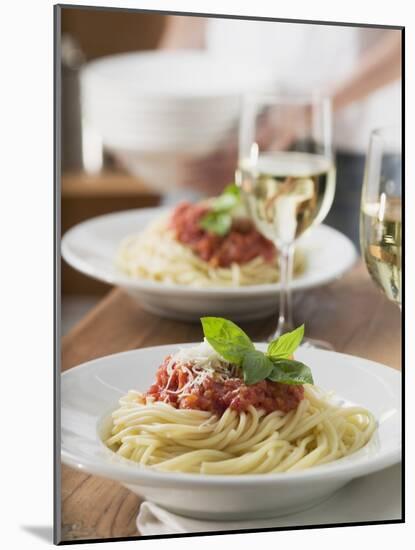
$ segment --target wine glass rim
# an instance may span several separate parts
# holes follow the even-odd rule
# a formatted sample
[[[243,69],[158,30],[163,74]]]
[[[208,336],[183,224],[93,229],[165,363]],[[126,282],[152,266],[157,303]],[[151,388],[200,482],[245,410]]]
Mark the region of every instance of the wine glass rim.
[[[326,103],[331,104],[331,97],[328,95],[318,91],[306,92],[294,92],[280,92],[276,93],[262,92],[250,92],[243,95],[243,100],[247,102],[267,104],[275,104],[279,103],[289,105],[295,105],[321,103]]]

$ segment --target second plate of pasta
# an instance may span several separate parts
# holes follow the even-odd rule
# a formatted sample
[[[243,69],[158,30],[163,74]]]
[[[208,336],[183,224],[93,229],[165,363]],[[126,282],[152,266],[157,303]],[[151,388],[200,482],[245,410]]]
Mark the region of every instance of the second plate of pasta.
[[[145,309],[165,317],[187,320],[198,320],[200,316],[212,314],[225,316],[237,320],[247,320],[265,317],[275,312],[279,288],[278,269],[258,257],[245,263],[242,269],[237,266],[212,269],[188,249],[174,240],[166,229],[166,221],[171,211],[164,208],[147,208],[113,213],[88,220],[69,230],[62,239],[62,255],[71,266],[83,273],[98,280],[124,288],[131,295],[138,299]],[[299,240],[295,255],[293,290],[301,290],[325,284],[340,276],[352,266],[356,259],[356,250],[348,238],[334,229],[323,225],[312,229]]]

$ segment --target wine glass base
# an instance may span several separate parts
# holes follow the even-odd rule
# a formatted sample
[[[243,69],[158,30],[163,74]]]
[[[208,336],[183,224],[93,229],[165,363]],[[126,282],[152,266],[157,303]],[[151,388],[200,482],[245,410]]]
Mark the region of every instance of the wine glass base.
[[[301,345],[306,348],[311,349],[321,349],[323,350],[334,351],[335,348],[328,342],[324,340],[309,338],[303,338]]]

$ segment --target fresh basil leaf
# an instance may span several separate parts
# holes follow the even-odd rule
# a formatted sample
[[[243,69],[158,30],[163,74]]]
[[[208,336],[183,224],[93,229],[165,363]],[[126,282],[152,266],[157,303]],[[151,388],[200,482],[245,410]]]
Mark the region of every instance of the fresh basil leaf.
[[[207,231],[223,236],[227,234],[231,227],[232,223],[232,219],[231,215],[225,212],[217,212],[211,211],[206,214],[200,221],[201,227]]]
[[[224,189],[222,193],[225,194],[232,194],[238,197],[240,197],[241,193],[240,187],[234,183],[229,183]]]
[[[247,351],[243,357],[242,366],[244,381],[247,385],[254,384],[263,380],[269,376],[274,367],[272,361],[262,352],[257,350]]]
[[[304,334],[304,324],[294,330],[288,333],[283,334],[278,338],[270,343],[267,350],[267,355],[272,358],[288,358],[297,348],[301,342],[303,338]]]
[[[212,207],[214,211],[230,210],[237,206],[240,201],[240,191],[239,187],[234,184],[229,184],[223,191],[221,195],[214,199]]]
[[[231,211],[240,203],[240,189],[234,184],[230,184],[224,189],[223,193],[212,201],[211,210],[204,215],[199,222],[201,227],[207,231],[223,236],[227,234],[230,231],[232,223]]]
[[[242,362],[244,355],[248,352],[255,349],[253,343],[244,331],[231,321],[218,317],[202,317],[201,321],[205,338],[214,349],[226,360],[239,366]]]
[[[239,204],[239,198],[235,195],[230,193],[228,194],[224,194],[218,197],[214,200],[212,205],[213,211],[230,211]]]
[[[268,376],[268,379],[275,382],[297,385],[306,384],[314,384],[310,368],[304,364],[298,361],[287,359],[275,359],[269,358],[273,364],[273,368],[271,372]]]

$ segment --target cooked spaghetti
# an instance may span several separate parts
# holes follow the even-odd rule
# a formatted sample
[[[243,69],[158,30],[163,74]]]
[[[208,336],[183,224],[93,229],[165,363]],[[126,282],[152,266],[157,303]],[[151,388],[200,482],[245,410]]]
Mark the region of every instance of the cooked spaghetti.
[[[361,448],[370,440],[376,425],[372,414],[360,406],[338,406],[331,398],[313,385],[282,384],[266,380],[250,385],[244,384],[238,367],[224,360],[205,342],[199,346],[182,350],[173,356],[168,356],[158,370],[156,380],[147,393],[132,391],[120,400],[120,408],[113,412],[111,436],[106,440],[107,446],[122,457],[157,470],[207,474],[263,474],[275,472],[291,472],[330,462],[351,454]]]
[[[220,267],[214,266],[199,257],[188,247],[176,240],[174,233],[168,226],[165,220],[158,220],[141,233],[129,236],[122,241],[116,260],[117,266],[124,272],[130,276],[160,282],[200,287],[237,287],[258,284],[274,283],[279,281],[279,269],[277,263],[268,263],[260,255],[242,265],[235,262],[228,267]],[[295,256],[295,271],[297,275],[302,269],[304,258],[298,252]]]

